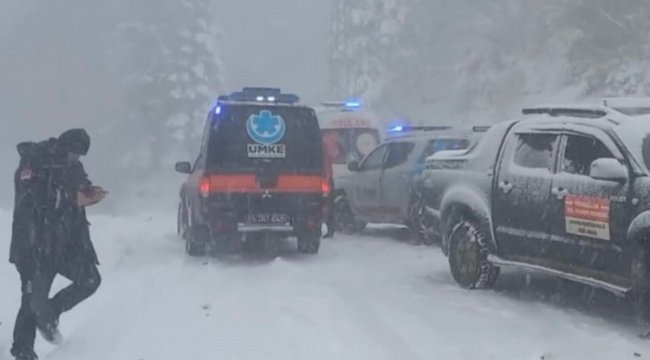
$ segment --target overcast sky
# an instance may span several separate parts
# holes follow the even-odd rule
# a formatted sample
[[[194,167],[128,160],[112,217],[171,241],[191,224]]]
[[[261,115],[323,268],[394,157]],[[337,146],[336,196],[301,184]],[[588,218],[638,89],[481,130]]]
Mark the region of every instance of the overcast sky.
[[[229,85],[236,88],[245,85],[276,85],[301,94],[305,101],[319,101],[327,95],[329,55],[328,35],[330,20],[330,0],[284,0],[272,1],[250,0],[217,0],[219,20],[224,30],[223,56],[227,67],[227,79]]]

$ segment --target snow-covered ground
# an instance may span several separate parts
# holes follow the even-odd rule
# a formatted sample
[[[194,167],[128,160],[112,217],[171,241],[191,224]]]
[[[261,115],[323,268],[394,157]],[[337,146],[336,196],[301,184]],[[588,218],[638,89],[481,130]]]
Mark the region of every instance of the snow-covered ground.
[[[395,230],[373,228],[368,235],[354,237],[340,236],[325,243],[317,257],[300,256],[293,251],[294,242],[283,243],[285,249],[274,259],[231,257],[224,259],[195,259],[185,256],[183,244],[174,234],[174,214],[155,213],[126,218],[92,216],[94,240],[102,260],[103,285],[95,296],[62,318],[61,328],[67,340],[58,349],[38,339],[37,349],[43,360],[85,360],[282,359],[374,359],[408,360],[413,359],[511,359],[516,360],[563,359],[629,359],[650,357],[650,343],[636,338],[637,329],[610,318],[600,319],[597,312],[580,312],[569,306],[559,307],[551,300],[538,300],[535,291],[518,292],[526,278],[518,274],[506,274],[497,291],[465,291],[455,285],[439,249],[412,245],[394,236]],[[12,325],[19,300],[18,277],[11,265],[0,262],[0,360],[8,359]],[[0,247],[0,259],[5,260],[8,249],[10,219],[7,211],[0,211],[1,230],[5,236]],[[532,279],[542,284],[549,279]]]

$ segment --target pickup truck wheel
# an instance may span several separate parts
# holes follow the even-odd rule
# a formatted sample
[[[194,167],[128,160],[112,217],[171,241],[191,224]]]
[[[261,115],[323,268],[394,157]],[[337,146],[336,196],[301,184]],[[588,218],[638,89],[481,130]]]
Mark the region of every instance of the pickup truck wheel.
[[[635,252],[635,256],[632,262],[632,267],[631,272],[633,276],[634,285],[633,292],[633,299],[635,306],[636,314],[638,319],[641,324],[646,325],[650,324],[650,269],[649,265],[650,259],[649,257],[648,246],[644,246]]]
[[[346,199],[341,199],[335,203],[333,208],[334,214],[334,225],[336,230],[345,234],[351,235],[363,231],[365,228],[366,224],[362,222],[356,220],[353,212],[349,203]]]
[[[424,204],[420,201],[414,201],[409,208],[409,217],[406,222],[407,226],[417,241],[418,241],[427,245],[432,245],[441,241],[435,234],[435,230],[432,221],[426,217],[427,215],[424,211]]]
[[[488,251],[485,242],[485,236],[474,222],[467,221],[463,221],[455,226],[450,237],[449,258],[449,262],[452,275],[456,282],[464,288],[468,289],[491,288],[497,280],[499,273],[499,269],[491,264],[487,259]]]

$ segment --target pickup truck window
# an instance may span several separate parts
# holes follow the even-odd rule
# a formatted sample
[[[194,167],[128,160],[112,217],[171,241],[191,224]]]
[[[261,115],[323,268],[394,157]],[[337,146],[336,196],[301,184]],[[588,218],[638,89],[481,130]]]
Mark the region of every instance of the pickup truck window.
[[[387,144],[384,144],[374,150],[364,161],[361,166],[361,171],[366,171],[380,169],[382,167],[388,146]]]
[[[404,164],[408,159],[409,155],[413,152],[415,145],[409,142],[399,142],[390,144],[389,151],[385,164],[384,168],[389,169]]]
[[[594,138],[583,136],[569,135],[567,139],[567,143],[562,163],[562,172],[580,175],[589,176],[591,164],[594,160],[601,158],[615,158],[611,151],[601,142]]]
[[[554,155],[557,149],[559,136],[554,134],[518,134],[514,160],[515,164],[525,168],[538,169],[547,169],[553,172],[554,164]]]
[[[458,150],[467,149],[469,145],[469,141],[466,139],[435,139],[429,141],[426,148],[418,160],[418,163],[424,163],[429,156],[433,155],[439,151],[448,150]]]

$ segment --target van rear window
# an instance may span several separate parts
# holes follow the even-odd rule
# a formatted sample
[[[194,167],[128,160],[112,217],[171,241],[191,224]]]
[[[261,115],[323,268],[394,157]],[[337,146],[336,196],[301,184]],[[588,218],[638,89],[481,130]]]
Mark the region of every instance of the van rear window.
[[[265,169],[295,173],[322,174],[323,160],[319,125],[313,110],[306,107],[249,105],[226,105],[221,108],[220,114],[214,114],[210,128],[210,137],[208,141],[208,170],[214,172],[253,172]]]

